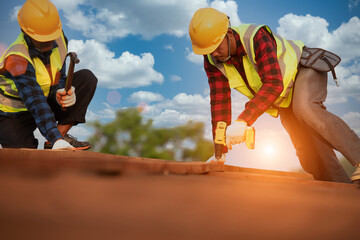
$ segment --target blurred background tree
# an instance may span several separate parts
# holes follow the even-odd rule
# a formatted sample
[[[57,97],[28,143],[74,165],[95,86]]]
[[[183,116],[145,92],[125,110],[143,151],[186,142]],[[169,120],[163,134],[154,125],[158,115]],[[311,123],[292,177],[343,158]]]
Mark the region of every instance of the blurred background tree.
[[[102,124],[98,121],[88,124],[95,129],[95,133],[88,139],[93,144],[92,151],[127,156],[153,158],[182,161],[205,161],[213,155],[213,142],[208,140],[204,139],[204,124],[199,122],[194,122],[190,121],[184,125],[171,128],[154,128],[152,119],[145,121],[138,110],[134,108],[117,111],[115,120],[106,124]]]

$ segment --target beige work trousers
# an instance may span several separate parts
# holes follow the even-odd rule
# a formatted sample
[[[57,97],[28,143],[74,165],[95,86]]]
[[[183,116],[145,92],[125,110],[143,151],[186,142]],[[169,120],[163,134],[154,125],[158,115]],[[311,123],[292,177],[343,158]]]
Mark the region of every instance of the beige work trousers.
[[[310,68],[304,68],[300,68],[296,78],[295,83],[292,103],[289,108],[279,110],[282,124],[290,136],[292,142],[296,150],[296,153],[304,170],[313,175],[314,179],[319,180],[350,183],[351,181],[335,155],[334,149],[338,151],[355,167],[360,161],[360,140],[356,133],[340,118],[333,114],[327,111],[323,103],[326,99],[327,93],[327,73],[316,71]]]

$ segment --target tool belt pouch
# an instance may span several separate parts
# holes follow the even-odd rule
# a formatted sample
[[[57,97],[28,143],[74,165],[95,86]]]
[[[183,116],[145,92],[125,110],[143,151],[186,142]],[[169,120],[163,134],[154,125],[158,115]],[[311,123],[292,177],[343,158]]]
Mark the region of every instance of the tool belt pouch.
[[[300,60],[300,65],[304,67],[311,68],[318,71],[323,72],[327,72],[331,71],[335,82],[338,87],[337,80],[337,79],[334,68],[340,63],[341,59],[340,57],[333,53],[320,48],[312,48],[304,47],[303,50]]]

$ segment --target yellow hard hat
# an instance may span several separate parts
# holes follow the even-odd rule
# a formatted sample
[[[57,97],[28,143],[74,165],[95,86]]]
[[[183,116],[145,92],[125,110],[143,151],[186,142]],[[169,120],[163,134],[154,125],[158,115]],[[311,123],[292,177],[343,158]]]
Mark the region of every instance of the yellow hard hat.
[[[27,0],[24,4],[19,11],[18,16],[18,22],[22,30],[32,38],[40,42],[52,41],[56,39],[61,36],[62,31],[62,27],[60,18],[57,10],[55,6],[48,0]]]
[[[204,55],[212,53],[220,44],[224,38],[227,32],[229,25],[229,20],[227,15],[215,9],[211,8],[202,8],[197,10],[194,15],[190,22],[189,27],[189,32],[192,44],[192,47],[195,54]]]

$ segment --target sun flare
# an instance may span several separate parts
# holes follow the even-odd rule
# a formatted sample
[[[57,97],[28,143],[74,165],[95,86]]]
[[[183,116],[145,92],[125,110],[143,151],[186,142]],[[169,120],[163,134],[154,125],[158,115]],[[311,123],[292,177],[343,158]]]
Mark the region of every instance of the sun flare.
[[[275,151],[274,146],[270,145],[269,145],[265,146],[265,147],[264,151],[266,155],[270,156],[274,155]]]

